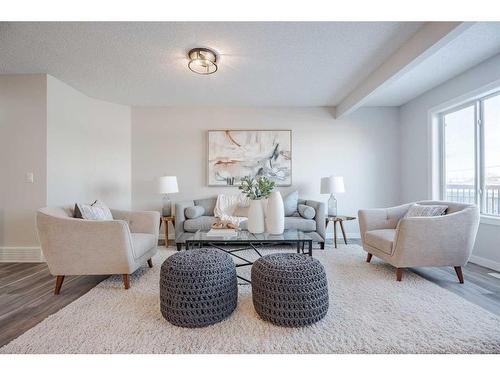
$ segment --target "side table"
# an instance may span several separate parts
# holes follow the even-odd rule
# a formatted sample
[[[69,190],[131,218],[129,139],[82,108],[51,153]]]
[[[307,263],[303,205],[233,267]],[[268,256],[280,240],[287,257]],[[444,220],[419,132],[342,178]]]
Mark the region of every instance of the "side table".
[[[168,247],[168,243],[169,227],[169,222],[171,222],[175,227],[175,217],[173,216],[161,216],[160,225],[160,229],[162,223],[164,224],[165,236],[165,247]]]
[[[333,222],[333,242],[336,249],[337,247],[337,221],[340,225],[340,226],[344,240],[344,241],[347,246],[347,240],[343,224],[344,221],[355,220],[356,218],[357,217],[345,216],[330,216],[326,217],[326,225],[327,227],[329,222]]]

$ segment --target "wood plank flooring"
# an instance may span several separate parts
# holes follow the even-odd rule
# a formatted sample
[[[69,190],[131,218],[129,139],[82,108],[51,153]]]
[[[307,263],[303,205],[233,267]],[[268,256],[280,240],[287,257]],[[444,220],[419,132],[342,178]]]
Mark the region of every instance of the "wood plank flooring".
[[[108,276],[66,276],[60,295],[54,296],[55,277],[51,276],[46,265],[42,263],[0,263],[0,347],[6,344],[48,317],[86,293]],[[470,263],[464,269],[465,284],[459,284],[453,268],[415,268],[404,272],[414,272],[428,280],[499,316],[500,316],[500,280],[487,273],[495,271]],[[341,244],[337,250],[327,248],[327,251],[346,251]],[[349,240],[349,244],[360,244],[358,239]]]
[[[63,287],[60,296],[54,296],[55,277],[51,276],[45,263],[0,263],[0,347],[11,341],[43,320],[50,315],[55,313],[87,292],[108,276],[69,276],[65,278]]]

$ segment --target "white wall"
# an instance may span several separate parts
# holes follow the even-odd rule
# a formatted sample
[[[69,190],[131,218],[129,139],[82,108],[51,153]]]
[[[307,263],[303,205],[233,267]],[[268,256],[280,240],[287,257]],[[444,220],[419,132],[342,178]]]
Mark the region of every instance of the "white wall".
[[[366,108],[340,120],[334,120],[329,108],[199,108],[132,107],[132,207],[138,209],[161,209],[161,198],[156,191],[156,178],[165,174],[178,176],[179,193],[171,196],[173,200],[193,199],[214,196],[220,192],[237,191],[237,188],[217,187],[207,187],[206,165],[207,159],[207,129],[292,129],[292,172],[293,186],[279,189],[285,192],[297,189],[302,197],[327,200],[328,196],[318,194],[320,177],[332,174],[344,175],[347,193],[338,196],[339,213],[356,215],[359,208],[388,206],[399,202],[398,121],[398,110],[387,108]],[[353,233],[359,232],[357,222],[350,222],[346,231]]]
[[[37,246],[38,242],[35,227],[35,211],[46,203],[46,194],[46,75],[0,75],[0,249]],[[32,172],[34,176],[34,183],[25,183],[25,172]]]
[[[131,201],[131,140],[130,107],[92,99],[53,77],[48,76],[47,93],[47,202],[48,206],[72,204],[76,202],[90,202],[96,199],[100,199],[113,208],[129,208]]]
[[[430,138],[428,132],[428,115],[431,108],[478,89],[500,79],[500,55],[496,55],[473,68],[416,98],[400,108],[401,138],[401,201],[405,202],[429,198],[429,192],[430,180],[428,158],[430,154]],[[500,242],[500,227],[481,223],[473,254],[475,259],[484,258],[490,261],[489,266],[492,267],[496,262],[496,268],[500,268],[500,250],[498,246]]]

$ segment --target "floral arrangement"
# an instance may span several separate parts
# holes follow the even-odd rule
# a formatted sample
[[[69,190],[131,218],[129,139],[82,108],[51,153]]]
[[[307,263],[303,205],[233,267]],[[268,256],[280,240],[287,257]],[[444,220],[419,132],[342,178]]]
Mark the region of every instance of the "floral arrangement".
[[[239,188],[248,198],[252,200],[256,200],[264,198],[268,198],[275,186],[275,182],[264,176],[258,176],[257,178],[253,178],[249,176],[241,178],[241,183]]]

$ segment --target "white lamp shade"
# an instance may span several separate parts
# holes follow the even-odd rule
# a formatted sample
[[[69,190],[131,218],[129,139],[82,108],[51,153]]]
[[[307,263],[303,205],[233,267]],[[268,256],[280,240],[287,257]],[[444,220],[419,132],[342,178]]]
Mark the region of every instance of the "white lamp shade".
[[[163,176],[159,178],[159,194],[177,193],[178,191],[177,177],[175,176]]]
[[[343,176],[328,176],[330,177],[325,177],[321,179],[321,184],[320,193],[323,194],[327,194],[344,193],[345,191],[344,181]]]

